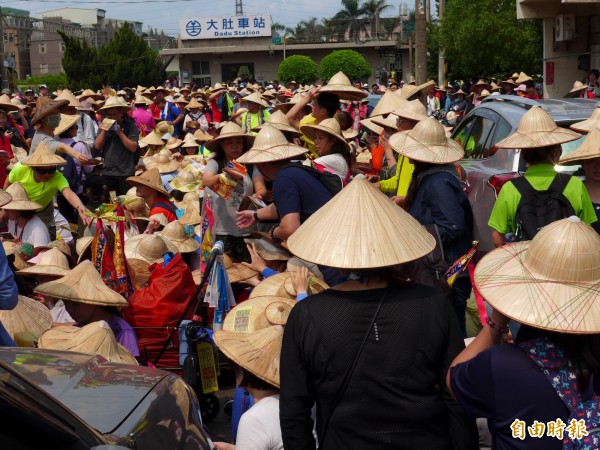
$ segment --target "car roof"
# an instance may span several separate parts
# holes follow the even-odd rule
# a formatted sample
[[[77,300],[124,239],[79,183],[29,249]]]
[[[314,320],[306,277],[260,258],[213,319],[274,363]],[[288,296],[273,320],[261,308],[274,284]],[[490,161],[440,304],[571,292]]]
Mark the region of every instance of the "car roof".
[[[564,125],[568,125],[580,121],[588,119],[596,108],[600,105],[600,99],[586,99],[574,98],[552,99],[533,100],[512,95],[496,95],[485,98],[479,107],[485,107],[496,111],[505,117],[513,118],[517,123],[525,112],[534,106],[539,106],[544,110],[550,114],[557,124]]]

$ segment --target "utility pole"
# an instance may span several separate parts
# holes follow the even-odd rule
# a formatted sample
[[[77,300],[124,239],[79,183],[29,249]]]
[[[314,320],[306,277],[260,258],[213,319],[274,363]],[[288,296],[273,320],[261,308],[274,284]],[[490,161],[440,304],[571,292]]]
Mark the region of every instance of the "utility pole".
[[[446,85],[446,79],[445,60],[444,49],[440,46],[439,50],[438,65],[438,85],[440,89],[444,89]],[[439,0],[439,11],[438,13],[440,23],[444,16],[445,12],[446,0]]]
[[[424,2],[427,0],[415,0],[415,76],[417,84],[423,84],[427,78],[427,42],[426,19],[425,7]]]
[[[2,12],[2,8],[0,6],[0,75],[2,79],[2,88],[4,89],[9,87],[8,70],[5,66],[5,57],[4,34],[4,21]]]
[[[236,16],[242,16],[244,15],[243,10],[243,0],[236,0],[235,4],[236,6]]]

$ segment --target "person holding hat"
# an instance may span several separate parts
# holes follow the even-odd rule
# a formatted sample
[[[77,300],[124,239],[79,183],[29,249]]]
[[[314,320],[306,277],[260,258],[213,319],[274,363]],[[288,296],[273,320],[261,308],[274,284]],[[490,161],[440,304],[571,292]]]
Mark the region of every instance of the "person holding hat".
[[[351,164],[350,147],[348,143],[342,134],[340,124],[336,118],[322,120],[318,125],[304,125],[299,129],[303,134],[313,141],[318,157],[312,161],[312,165],[320,171],[327,170],[340,176],[344,184],[348,183],[350,176],[350,168]]]
[[[152,103],[147,99],[141,95],[136,98],[134,102],[135,110],[131,114],[132,118],[136,124],[140,133],[140,137],[145,136],[154,130],[156,124],[152,115],[148,108],[148,106]]]
[[[267,111],[268,104],[261,96],[258,92],[252,94],[245,97],[244,99],[247,103],[248,110],[241,115],[241,125],[243,133],[250,133],[252,129],[265,123],[268,119],[270,115],[269,111]],[[256,132],[252,132],[253,135],[256,135]]]
[[[181,96],[175,98],[173,103],[167,102],[166,110],[167,112],[165,119],[169,125],[173,125],[174,129],[173,136],[177,138],[183,137],[182,125],[186,114],[185,106],[189,103]]]
[[[581,135],[571,130],[559,127],[548,113],[538,106],[534,106],[523,115],[515,132],[496,144],[499,149],[508,148],[520,148],[523,159],[527,166],[523,181],[511,180],[505,183],[499,193],[487,224],[492,228],[492,240],[496,247],[504,245],[509,240],[530,239],[534,236],[524,236],[523,219],[517,216],[521,200],[529,185],[538,191],[558,190],[567,201],[560,204],[566,208],[570,206],[572,212],[586,223],[591,224],[597,220],[588,192],[579,178],[565,174],[557,174],[553,167],[558,163],[562,150],[561,144],[579,139]]]
[[[189,112],[185,117],[183,121],[183,131],[187,134],[185,135],[192,134],[199,130],[203,132],[208,131],[209,126],[208,121],[204,113],[205,101],[200,102],[194,97],[189,102],[186,107]]]
[[[51,240],[48,229],[42,220],[35,214],[43,206],[29,199],[25,190],[20,183],[16,182],[8,187],[6,191],[12,196],[12,201],[2,207],[3,215],[6,215],[8,230],[14,237],[20,241],[29,243],[35,247],[44,246],[49,244]]]
[[[155,214],[163,214],[169,223],[177,220],[176,213],[176,207],[169,199],[169,195],[162,182],[158,167],[153,167],[138,176],[128,177],[127,182],[136,188],[136,195],[144,200],[150,209],[149,214],[151,216]]]
[[[229,120],[234,104],[226,88],[220,83],[216,83],[211,93],[208,98],[208,101],[210,105],[212,118],[212,122],[216,125]]]
[[[104,113],[106,118],[115,121],[108,131],[101,128],[94,145],[96,149],[102,151],[104,164],[102,176],[105,184],[119,195],[125,194],[129,188],[126,179],[134,175],[139,156],[138,142],[139,138],[139,131],[133,119],[127,115],[126,111],[130,109],[128,105],[122,102],[116,97],[110,97],[99,110]]]
[[[424,448],[439,449],[477,448],[477,434],[474,420],[467,417],[450,397],[444,383],[445,374],[452,360],[465,347],[458,324],[446,299],[435,289],[414,283],[410,263],[430,253],[436,241],[415,219],[392,203],[365,179],[355,179],[335,197],[306,221],[286,242],[290,252],[300,258],[321,265],[339,268],[350,275],[347,281],[298,302],[291,311],[285,327],[280,362],[280,419],[285,450],[315,448],[311,408],[316,403],[316,431],[319,448],[406,449]],[[378,224],[379,229],[374,232],[372,224]]]
[[[598,318],[598,289],[600,285],[600,238],[594,230],[574,215],[546,226],[530,241],[518,242],[495,249],[480,260],[475,269],[474,278],[476,287],[493,309],[485,325],[472,343],[455,358],[447,375],[447,385],[466,413],[473,417],[486,417],[492,433],[492,449],[554,449],[597,448],[598,431],[598,374],[600,370],[600,330]],[[528,326],[533,333],[525,339],[517,339],[514,344],[507,344],[509,319]],[[535,423],[548,424],[547,432],[535,433]],[[555,435],[550,424],[555,424],[565,432]],[[579,432],[574,432],[573,422],[577,422]]]

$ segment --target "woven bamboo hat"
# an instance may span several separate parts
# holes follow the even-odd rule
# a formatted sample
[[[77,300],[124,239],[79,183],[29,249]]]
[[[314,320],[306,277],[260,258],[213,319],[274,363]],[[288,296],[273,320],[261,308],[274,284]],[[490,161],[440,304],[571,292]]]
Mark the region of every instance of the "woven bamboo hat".
[[[85,258],[85,253],[91,246],[94,238],[91,236],[82,236],[77,239],[76,246],[76,252],[78,256],[77,262],[78,264]]]
[[[30,111],[33,108],[27,103],[24,104],[19,98],[15,97],[15,98],[10,99],[10,103],[15,106],[17,106],[18,109],[23,110],[29,108]],[[2,106],[1,102],[0,105],[0,109],[3,109]]]
[[[280,387],[280,379],[279,372],[280,358],[283,335],[283,327],[279,326],[272,326],[252,333],[244,334],[229,332],[221,330],[216,332],[214,336],[215,343],[225,355],[238,365],[261,379],[278,388]]]
[[[569,127],[575,131],[584,132],[589,132],[595,129],[600,128],[600,107],[597,107],[593,112],[589,119],[579,122],[573,124]]]
[[[304,94],[303,94],[299,92],[298,93],[294,95],[294,97],[287,102],[283,103],[276,104],[272,111],[274,113],[278,111],[282,111],[285,114],[304,97]],[[307,105],[307,109],[311,107]]]
[[[242,128],[238,124],[231,122],[227,122],[220,130],[219,136],[209,141],[204,146],[212,151],[216,151],[220,146],[220,142],[224,139],[235,137],[242,137],[244,140],[244,146],[245,150],[251,147],[254,141],[254,136],[247,134],[243,133]]]
[[[134,102],[134,105],[144,105],[148,106],[152,104],[152,102],[147,98],[142,95],[138,95],[140,96],[137,96]]]
[[[285,133],[291,134],[297,137],[301,136],[300,132],[290,125],[289,121],[286,116],[282,111],[276,111],[268,117],[266,124],[261,125],[255,127],[250,131],[256,132],[260,131],[267,123],[268,124]]]
[[[431,252],[435,246],[435,239],[418,222],[402,209],[393,204],[386,196],[365,179],[355,179],[331,200],[316,212],[295,231],[286,243],[291,253],[307,261],[331,267],[353,269],[362,269],[391,266],[415,260]],[[354,204],[352,209],[347,207]]]
[[[341,71],[333,75],[326,85],[321,87],[319,92],[324,93],[332,93],[336,95],[341,99],[350,100],[360,100],[368,96],[368,93],[361,89],[355,88],[351,83],[348,77]]]
[[[177,208],[186,209],[190,203],[195,202],[197,203],[202,196],[203,198],[203,191],[194,190],[186,193],[181,201],[175,201],[174,204],[175,204]]]
[[[258,133],[255,138],[254,143],[250,149],[237,160],[239,163],[248,164],[256,164],[290,159],[303,154],[307,151],[305,148],[288,141],[283,133],[272,125],[265,125]]]
[[[260,297],[254,297],[236,305],[226,316],[223,322],[222,329],[226,331],[238,333],[249,333],[276,325],[285,325],[288,317],[292,309],[296,304],[296,300],[292,299],[274,296],[262,296]]]
[[[290,295],[283,289],[281,289],[286,280],[290,277],[290,273],[286,272],[282,272],[271,276],[261,281],[252,291],[249,296],[249,298],[280,296],[290,299],[295,300],[295,296]]]
[[[148,281],[151,274],[150,269],[149,270],[150,265],[145,261],[136,258],[127,259],[127,262],[130,273],[131,278],[135,289],[139,289],[145,286]]]
[[[150,133],[145,136],[141,138],[140,137],[140,142],[149,145],[163,146],[164,144],[162,140],[160,138],[156,133]]]
[[[175,172],[179,168],[180,164],[176,161],[165,155],[159,154],[153,160],[150,164],[148,168],[157,168],[160,174]]]
[[[126,103],[120,99],[120,97],[113,96],[109,96],[102,107],[98,109],[102,111],[113,108],[122,108],[125,110],[129,110],[130,106]]]
[[[368,118],[370,119],[366,119],[360,120],[361,125],[378,135],[380,135],[384,130],[384,128],[378,125],[373,122],[373,118]]]
[[[270,105],[264,100],[259,92],[255,92],[245,97],[244,98],[245,101],[255,103],[259,105],[264,108],[266,108]]]
[[[485,98],[491,96],[490,91],[489,91],[486,89],[485,89],[476,97],[481,98]]]
[[[418,122],[427,119],[426,109],[422,102],[418,100],[413,100],[408,102],[404,107],[392,111],[392,114],[400,117],[404,119],[412,120]]]
[[[329,287],[324,281],[317,277],[311,274],[308,279],[308,287],[307,291],[308,295],[314,295],[318,293],[322,292],[329,288]],[[279,287],[278,292],[278,296],[288,296],[295,299],[297,295],[297,292],[293,284],[292,276],[290,272],[285,272],[289,275]],[[297,270],[296,268],[293,270]]]
[[[387,117],[379,116],[373,117],[372,120],[373,123],[383,127],[391,129],[395,132],[398,128],[398,116],[392,114],[388,114]]]
[[[56,248],[48,250],[41,254],[38,261],[34,266],[23,269],[16,272],[17,275],[37,275],[62,277],[68,274],[70,269],[68,260],[65,254]]]
[[[471,92],[475,92],[478,87],[483,87],[484,90],[488,90],[488,92],[491,88],[491,85],[483,80],[484,79],[479,79],[478,82],[471,86],[470,91]]]
[[[160,175],[159,169],[157,167],[153,167],[144,172],[138,176],[129,177],[125,180],[133,186],[142,185],[146,186],[168,197],[168,193],[164,187],[161,180]]]
[[[256,250],[259,255],[260,256],[267,261],[285,261],[289,260],[292,256],[287,249],[279,245],[270,242],[265,239],[257,238],[259,239],[245,239],[246,244],[254,244]]]
[[[533,81],[533,79],[529,76],[523,72],[520,72],[515,82],[517,85],[522,84],[523,84],[529,81]]]
[[[496,144],[497,148],[518,148],[523,149],[544,147],[569,142],[578,139],[581,135],[568,129],[559,127],[548,113],[538,106],[534,106],[523,115],[515,132]]]
[[[176,189],[186,193],[191,192],[197,190],[201,183],[191,171],[187,170],[180,170],[177,176],[169,182],[170,186],[174,189]]]
[[[49,309],[39,301],[19,294],[17,306],[11,310],[0,310],[0,321],[4,326],[10,336],[14,339],[16,333],[29,331],[37,337],[41,336],[44,332],[51,328],[53,319]]]
[[[70,90],[66,89],[63,89],[56,98],[56,100],[68,100],[68,106],[75,107],[75,108],[80,107],[81,107],[81,104],[79,100],[74,96]]]
[[[500,247],[487,254],[477,265],[475,271],[475,283],[481,294],[494,308],[516,321],[536,327],[565,333],[586,334],[600,332],[600,242],[600,237],[590,226],[573,216],[555,222],[545,227],[531,240]]]
[[[578,93],[582,91],[587,89],[587,85],[578,80],[576,82],[575,80],[573,87],[569,92],[569,94],[573,94]]]
[[[57,128],[55,128],[54,133],[55,136],[58,136],[72,127],[76,124],[79,119],[79,115],[76,114],[74,115],[61,114],[61,119],[59,124]]]
[[[165,121],[162,121],[157,123],[155,128],[154,131],[161,139],[167,134],[169,138],[174,132],[174,126],[169,124]]]
[[[90,89],[85,89],[82,93],[78,98],[81,101],[91,98],[94,100],[99,100],[102,96],[99,94]]]
[[[464,155],[464,151],[460,145],[455,141],[447,137],[445,130],[441,123],[434,118],[431,117],[420,122],[411,130],[393,134],[388,141],[394,150],[412,160],[436,164],[445,164],[455,162],[461,159]]]
[[[18,111],[20,108],[12,103],[10,98],[7,94],[3,94],[1,95],[0,96],[0,110],[3,110],[7,112],[14,111]]]
[[[193,97],[191,101],[187,104],[186,109],[190,110],[193,109],[202,108],[206,107],[206,101],[202,100],[201,102],[196,99],[198,98],[194,97]]]
[[[595,129],[590,131],[580,146],[573,152],[561,158],[559,163],[564,165],[581,164],[582,161],[591,159],[600,158],[600,129]]]
[[[248,280],[258,275],[258,272],[240,263],[233,263],[230,267],[226,269],[230,283],[234,283],[241,282]]]
[[[33,125],[38,122],[43,118],[50,115],[56,113],[59,109],[68,104],[68,100],[52,100],[46,97],[40,97],[36,102],[36,113],[32,119],[30,124]]]
[[[115,336],[107,322],[103,321],[97,321],[84,326],[85,327],[66,326],[56,327],[45,332],[40,338],[38,342],[39,348],[69,351],[100,355],[110,362],[134,365],[138,364],[136,360],[125,347],[117,343]]]
[[[427,82],[420,85],[415,85],[405,84],[399,91],[401,98],[405,99],[409,99],[414,95],[421,91],[425,91],[435,86],[435,81],[431,80]]]
[[[194,148],[197,150],[199,146],[198,140],[195,136],[195,133],[194,135],[190,134],[187,134],[184,139],[182,144],[180,144],[182,147],[187,148]],[[202,130],[198,130],[196,131],[200,131]],[[204,139],[207,140],[209,139]]]
[[[34,167],[40,167],[61,166],[67,164],[66,160],[59,156],[54,153],[44,142],[40,142],[33,153],[26,158],[21,161],[22,164],[27,166]]]
[[[157,213],[148,217],[144,216],[133,217],[136,221],[139,220],[147,222],[153,221],[153,220],[157,222],[161,227],[164,227],[169,223],[166,217],[163,213]]]
[[[209,141],[213,139],[213,136],[201,130],[197,130],[193,135],[196,140],[200,142],[204,142]]]
[[[189,226],[194,226],[198,225],[202,223],[202,217],[199,210],[200,208],[199,203],[197,200],[187,204],[184,215],[179,220],[182,225]]]
[[[156,234],[164,238],[174,246],[175,246],[180,253],[188,253],[196,251],[200,246],[197,241],[187,236],[184,226],[178,221],[174,221],[166,225],[164,229]]]
[[[317,130],[328,134],[336,138],[345,147],[347,151],[350,151],[350,147],[348,143],[342,134],[340,125],[336,118],[329,118],[323,120],[315,125],[305,125],[300,128],[300,131],[310,139],[314,141]]]
[[[12,198],[10,194],[4,190],[0,189],[0,207],[2,207],[12,201]]]
[[[145,234],[133,236],[126,240],[125,245],[125,254],[127,259],[133,258],[143,260],[150,264],[152,264],[162,259],[165,254],[169,252],[174,253],[180,253],[174,244],[155,233],[156,234]]]
[[[73,269],[65,276],[56,280],[41,284],[35,288],[35,292],[66,300],[83,303],[104,306],[127,306],[127,300],[108,287],[107,287],[91,261],[86,260],[82,262]]]
[[[35,211],[44,207],[40,204],[30,200],[25,190],[19,182],[15,182],[8,187],[6,191],[12,197],[11,201],[3,206],[3,209],[19,211]]]
[[[173,137],[172,137],[168,139],[166,144],[165,147],[167,150],[171,150],[175,149],[179,147],[183,144],[183,140]]]
[[[383,95],[375,107],[372,111],[369,117],[373,118],[377,116],[388,114],[396,110],[402,109],[406,108],[408,101],[401,97],[401,96],[390,90],[387,90]]]

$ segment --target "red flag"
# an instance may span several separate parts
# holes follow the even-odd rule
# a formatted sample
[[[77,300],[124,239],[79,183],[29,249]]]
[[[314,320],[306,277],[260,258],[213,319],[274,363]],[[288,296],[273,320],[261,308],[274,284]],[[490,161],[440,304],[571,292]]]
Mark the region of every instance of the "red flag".
[[[98,218],[96,225],[96,233],[92,245],[92,261],[99,273],[100,273],[105,284],[113,290],[117,291],[117,280],[114,262],[110,251],[107,245],[107,239],[103,227],[102,220]]]

